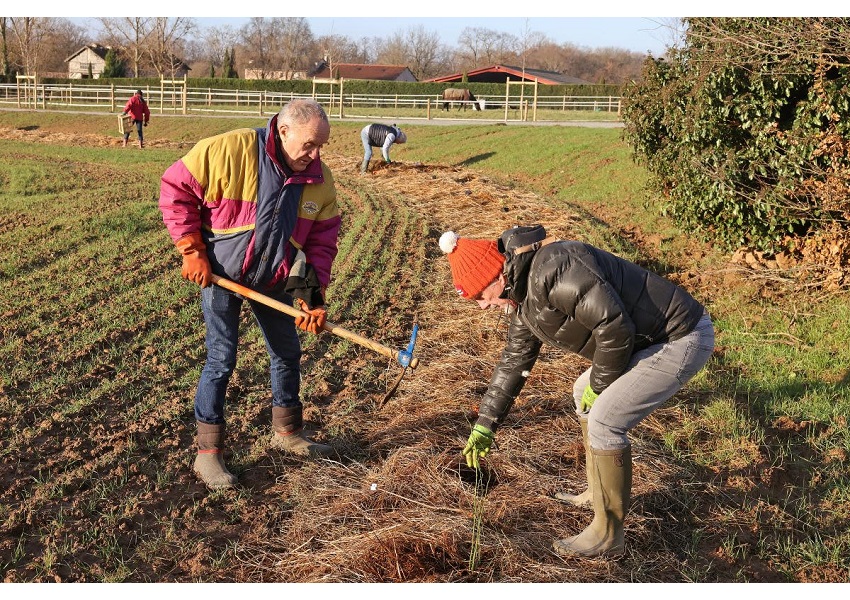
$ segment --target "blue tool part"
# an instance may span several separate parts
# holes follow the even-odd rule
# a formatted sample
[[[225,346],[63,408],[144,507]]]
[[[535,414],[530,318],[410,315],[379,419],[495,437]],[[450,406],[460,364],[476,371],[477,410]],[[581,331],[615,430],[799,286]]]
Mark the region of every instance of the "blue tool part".
[[[418,331],[418,324],[414,324],[411,338],[406,350],[400,351],[398,353],[397,359],[400,365],[405,368],[410,365]]]

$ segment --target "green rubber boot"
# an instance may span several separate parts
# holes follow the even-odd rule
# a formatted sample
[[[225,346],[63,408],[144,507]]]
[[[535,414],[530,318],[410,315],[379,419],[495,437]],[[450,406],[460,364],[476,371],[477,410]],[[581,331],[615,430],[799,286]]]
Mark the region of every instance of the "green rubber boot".
[[[198,447],[198,452],[193,465],[193,470],[198,476],[209,488],[214,490],[234,487],[238,481],[235,475],[229,472],[223,460],[224,424],[212,425],[198,421],[196,439]]]
[[[586,458],[586,471],[587,489],[583,492],[577,495],[564,492],[557,492],[553,495],[556,499],[575,506],[588,506],[592,504],[591,471],[593,467],[593,458],[588,440],[588,419],[584,416],[579,418]]]
[[[629,507],[632,481],[631,447],[619,450],[600,450],[592,449],[594,467],[591,472],[592,481],[594,517],[590,525],[577,535],[569,538],[555,541],[553,545],[555,551],[563,556],[612,557],[622,555],[624,551],[624,519]]]

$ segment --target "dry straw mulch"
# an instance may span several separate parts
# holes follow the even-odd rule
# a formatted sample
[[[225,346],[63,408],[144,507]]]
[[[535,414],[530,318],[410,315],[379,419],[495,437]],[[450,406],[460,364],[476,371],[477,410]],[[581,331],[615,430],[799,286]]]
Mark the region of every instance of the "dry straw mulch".
[[[345,194],[368,193],[411,207],[427,218],[426,254],[431,260],[422,270],[422,289],[434,292],[417,307],[421,330],[416,350],[422,366],[406,376],[395,396],[381,408],[366,400],[346,424],[358,432],[335,442],[349,451],[343,460],[286,466],[274,488],[294,509],[262,539],[242,540],[235,551],[242,566],[237,580],[407,582],[485,581],[524,582],[628,581],[650,547],[655,560],[678,562],[657,538],[661,516],[643,511],[641,497],[667,496],[678,471],[652,442],[635,439],[634,509],[627,522],[628,556],[620,561],[560,558],[552,551],[552,540],[580,532],[591,520],[591,509],[577,509],[557,502],[551,495],[559,489],[582,490],[586,487],[581,433],[572,406],[572,381],[590,364],[582,358],[545,347],[479,475],[467,467],[460,453],[506,336],[507,320],[496,311],[482,311],[473,303],[459,300],[452,289],[448,265],[436,244],[440,234],[449,228],[467,237],[495,237],[513,225],[543,223],[550,234],[569,237],[578,216],[550,205],[532,192],[519,193],[484,176],[456,167],[395,163],[359,178],[355,161],[326,156]],[[651,576],[651,580],[678,580],[675,567]],[[676,526],[667,531],[667,541],[679,542],[684,533]],[[339,416],[315,414],[332,430]],[[660,505],[682,505],[675,492]],[[481,518],[480,538],[476,534],[476,518]],[[472,552],[478,552],[478,562],[470,563]]]

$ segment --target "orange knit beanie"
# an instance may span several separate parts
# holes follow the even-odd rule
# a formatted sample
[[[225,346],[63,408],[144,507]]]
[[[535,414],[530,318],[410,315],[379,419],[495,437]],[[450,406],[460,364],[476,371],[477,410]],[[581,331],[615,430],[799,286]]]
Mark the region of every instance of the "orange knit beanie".
[[[474,299],[489,285],[497,278],[502,271],[505,258],[503,254],[498,251],[497,243],[493,241],[477,240],[459,237],[454,231],[447,231],[440,236],[439,244],[441,249],[447,256],[451,269],[454,285],[458,294],[467,299]]]

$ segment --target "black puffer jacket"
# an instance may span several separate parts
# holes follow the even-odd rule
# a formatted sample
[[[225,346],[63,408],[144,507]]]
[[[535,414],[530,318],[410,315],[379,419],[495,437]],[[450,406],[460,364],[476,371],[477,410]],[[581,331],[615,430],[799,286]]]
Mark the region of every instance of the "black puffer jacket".
[[[624,372],[633,353],[652,345],[681,338],[693,330],[705,311],[704,307],[683,289],[666,279],[631,262],[584,243],[573,241],[557,241],[521,255],[512,255],[510,247],[505,248],[507,257],[505,269],[510,297],[519,304],[509,328],[508,340],[481,404],[477,422],[494,431],[500,425],[523,386],[544,342],[581,355],[592,361],[590,385],[599,394]]]

